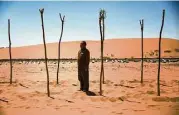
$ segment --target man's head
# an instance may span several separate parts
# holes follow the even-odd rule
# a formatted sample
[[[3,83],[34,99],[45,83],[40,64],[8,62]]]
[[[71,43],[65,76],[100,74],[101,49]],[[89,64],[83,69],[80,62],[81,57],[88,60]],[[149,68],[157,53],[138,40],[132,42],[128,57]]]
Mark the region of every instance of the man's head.
[[[83,41],[80,43],[80,47],[81,49],[86,48],[86,41]]]

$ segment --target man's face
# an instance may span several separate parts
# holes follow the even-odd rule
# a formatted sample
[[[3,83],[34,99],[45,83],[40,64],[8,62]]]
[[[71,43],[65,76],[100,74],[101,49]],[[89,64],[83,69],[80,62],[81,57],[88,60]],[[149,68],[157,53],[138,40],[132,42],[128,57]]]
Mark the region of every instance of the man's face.
[[[82,49],[86,47],[84,43],[81,43],[80,46],[81,50]]]

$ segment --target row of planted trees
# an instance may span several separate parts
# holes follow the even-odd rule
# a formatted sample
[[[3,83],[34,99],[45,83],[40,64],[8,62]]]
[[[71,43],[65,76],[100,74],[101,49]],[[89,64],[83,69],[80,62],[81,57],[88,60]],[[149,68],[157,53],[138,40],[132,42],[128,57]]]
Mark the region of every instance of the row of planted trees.
[[[44,22],[43,17],[44,9],[39,9],[41,17],[42,28],[43,38],[44,50],[45,58],[45,62],[47,77],[47,94],[50,98],[50,94],[49,81],[49,74],[47,60],[48,62],[47,53],[46,43],[45,36]],[[63,33],[63,29],[64,25],[65,16],[62,17],[61,14],[59,14],[62,25],[61,27],[61,31],[58,47],[58,61],[57,65],[58,63],[57,70],[57,79],[56,77],[57,81],[56,81],[58,85],[59,83],[59,79],[58,75],[59,77],[59,73],[60,57],[60,46]],[[8,19],[8,29],[9,43],[9,47],[10,63],[10,84],[12,84],[12,68],[13,68],[12,64],[12,60],[11,47],[11,43],[10,28],[10,19]]]
[[[44,26],[43,17],[44,9],[39,9],[41,16],[42,27],[43,37],[44,49],[45,57],[45,61],[47,76],[47,93],[50,98],[50,94],[49,81],[49,75],[47,61],[47,53],[46,48],[45,35]],[[59,13],[62,24],[61,33],[58,46],[58,60],[57,75],[57,84],[59,84],[58,74],[59,72],[60,56],[60,46],[63,33],[64,21],[65,17],[64,15],[62,19],[61,13],[60,15]]]
[[[103,9],[101,9],[99,13],[99,25],[101,41],[101,63],[100,80],[100,95],[102,95],[102,84],[106,83],[105,82],[104,73],[103,54],[104,49],[105,31],[105,27],[106,11]],[[46,45],[45,36],[44,24],[43,17],[44,9],[39,9],[41,17],[42,28],[43,38],[44,50],[45,58],[45,62],[47,77],[47,94],[50,98],[49,78],[49,74],[47,60],[48,60],[47,55]],[[162,23],[160,32],[159,37],[159,46],[158,69],[157,84],[157,88],[158,96],[160,96],[160,69],[161,51],[161,42],[163,26],[164,26],[165,10],[163,10]],[[61,28],[61,32],[59,41],[58,46],[58,53],[57,74],[56,83],[59,84],[59,74],[60,58],[60,54],[61,46],[60,48],[61,40],[63,35],[63,31],[64,25],[65,16],[62,17],[61,14],[59,14],[62,25]],[[140,20],[141,32],[141,83],[143,83],[143,52],[144,54],[143,47],[143,37],[144,23],[144,19]],[[9,47],[10,65],[10,84],[12,84],[12,61],[11,48],[11,44],[10,27],[10,19],[8,19],[8,29],[9,43]]]
[[[102,82],[104,85],[104,72],[103,57],[104,41],[105,30],[105,26],[104,19],[106,18],[106,14],[105,10],[100,10],[99,17],[99,26],[100,30],[101,42],[101,66],[100,81],[100,95],[102,95]],[[161,42],[162,34],[164,23],[165,14],[165,10],[163,10],[162,19],[162,23],[159,35],[159,46],[158,44],[159,48],[158,67],[157,85],[157,95],[160,96],[160,69],[161,53]],[[143,56],[144,52],[143,47],[144,46],[143,43],[144,40],[143,39],[144,22],[144,19],[140,20],[139,20],[141,28],[141,85],[143,82],[143,61],[144,63],[143,58],[144,60]]]
[[[160,68],[161,54],[161,41],[163,28],[164,24],[165,14],[165,10],[163,10],[162,18],[162,22],[160,31],[159,36],[159,45],[157,46],[159,46],[158,50],[159,48],[159,52],[158,61],[159,59],[158,64],[158,69],[157,84],[157,95],[160,96]],[[144,19],[140,20],[141,32],[141,55],[142,59],[141,64],[141,83],[143,83],[143,52],[144,54],[143,47],[143,36],[144,24],[144,20],[142,20]]]

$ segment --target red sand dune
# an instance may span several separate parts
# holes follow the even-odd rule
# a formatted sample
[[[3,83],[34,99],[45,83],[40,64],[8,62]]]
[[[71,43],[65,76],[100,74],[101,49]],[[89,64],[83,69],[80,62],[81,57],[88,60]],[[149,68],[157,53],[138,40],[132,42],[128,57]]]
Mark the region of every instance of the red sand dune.
[[[112,53],[112,57],[117,58],[130,58],[132,57],[137,58],[141,57],[141,38],[136,39],[138,38],[133,39],[132,38],[128,39],[111,39],[105,40],[104,45],[104,55],[110,58]],[[44,48],[43,44],[39,44],[41,45],[26,46],[22,47],[16,47],[12,48],[12,58],[18,59],[21,58],[31,58],[35,59],[40,58],[44,58]],[[179,57],[179,40],[173,39],[163,38],[162,41],[162,57]],[[77,42],[62,42],[61,47],[61,57],[64,58],[75,58],[77,57],[77,53],[79,49],[79,42],[75,41]],[[144,55],[147,57],[154,57],[158,56],[156,54],[152,55],[149,55],[149,53],[153,52],[158,49],[158,38],[145,38],[144,41]],[[87,41],[87,46],[91,53],[91,57],[94,58],[99,58],[100,56],[100,41]],[[48,58],[57,58],[58,50],[58,43],[49,43],[47,44]],[[9,57],[9,52],[8,48],[3,48],[5,49],[0,49],[0,59],[8,59]],[[170,50],[167,52],[163,52],[167,50]]]

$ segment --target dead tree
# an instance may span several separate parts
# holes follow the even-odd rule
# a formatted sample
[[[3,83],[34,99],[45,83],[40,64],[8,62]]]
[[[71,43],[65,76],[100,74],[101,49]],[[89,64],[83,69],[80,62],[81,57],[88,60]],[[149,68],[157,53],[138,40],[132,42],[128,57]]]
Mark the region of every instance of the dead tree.
[[[100,81],[100,95],[102,95],[102,76],[103,78],[103,82],[104,80],[104,72],[103,57],[103,51],[104,37],[104,19],[106,18],[106,14],[105,10],[100,10],[99,17],[99,26],[100,30],[101,42],[101,66]]]
[[[65,17],[64,15],[62,19],[61,13],[60,15],[59,13],[62,24],[61,29],[61,33],[59,41],[58,52],[58,61],[57,74],[57,84],[59,84],[59,82],[58,75],[59,71],[60,57],[60,46],[63,33],[64,21]]]
[[[163,10],[162,23],[159,37],[159,51],[158,64],[158,75],[157,84],[157,88],[158,96],[160,96],[160,68],[161,54],[161,42],[162,34],[164,23],[165,14],[165,10]]]
[[[8,29],[9,43],[9,49],[10,63],[10,84],[12,84],[12,61],[11,48],[11,42],[10,29],[10,19],[8,19]]]
[[[42,27],[43,37],[44,48],[45,58],[46,71],[47,75],[47,91],[48,97],[50,97],[50,93],[49,84],[49,75],[47,63],[47,53],[46,48],[45,35],[44,27],[43,16],[44,9],[39,9],[41,16]]]
[[[141,32],[141,83],[143,83],[143,34],[144,24],[144,20],[142,18],[142,22],[140,19]]]
[[[103,42],[102,45],[103,43],[102,47],[103,49],[102,52],[104,50],[104,46],[105,32],[105,24],[104,20],[106,17],[106,12],[107,11],[103,10],[103,15],[104,15],[102,19],[103,27],[103,35],[102,33],[103,37]],[[102,67],[102,71],[103,81],[103,85],[105,80],[104,75],[104,64]],[[103,59],[102,58],[102,60],[103,60]]]

